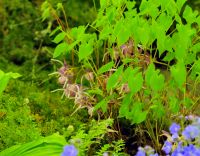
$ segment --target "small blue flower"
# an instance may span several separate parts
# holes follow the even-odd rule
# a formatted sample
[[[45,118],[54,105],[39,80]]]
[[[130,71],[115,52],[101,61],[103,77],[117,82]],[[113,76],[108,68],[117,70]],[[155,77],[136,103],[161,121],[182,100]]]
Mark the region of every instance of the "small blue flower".
[[[200,129],[197,127],[193,125],[188,125],[190,126],[187,126],[183,132],[182,133],[182,134],[185,138],[186,140],[190,140],[195,138],[199,136],[200,134]]]
[[[169,129],[171,134],[177,134],[180,129],[181,128],[179,124],[175,123],[173,123],[170,127]]]
[[[146,156],[146,154],[143,148],[140,147],[139,146],[138,151],[135,156]]]
[[[61,152],[61,156],[77,156],[78,155],[78,151],[75,147],[74,145],[66,145],[64,148],[64,150],[62,154]]]
[[[169,154],[171,151],[172,147],[172,143],[168,141],[165,141],[164,145],[162,149],[166,154]]]
[[[179,136],[178,133],[174,133],[172,136],[172,140],[175,141],[177,140]]]

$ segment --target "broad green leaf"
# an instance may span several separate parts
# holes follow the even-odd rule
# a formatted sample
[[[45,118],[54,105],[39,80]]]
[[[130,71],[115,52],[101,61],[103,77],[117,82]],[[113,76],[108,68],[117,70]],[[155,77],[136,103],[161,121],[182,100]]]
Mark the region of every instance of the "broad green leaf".
[[[82,59],[86,59],[92,54],[93,50],[93,47],[91,43],[82,43],[79,48],[79,54],[78,52],[79,61],[84,60]]]
[[[128,41],[129,37],[130,39],[131,33],[125,26],[122,30],[121,28],[121,30],[118,34],[117,36],[118,44],[121,45]]]
[[[143,0],[141,3],[139,10],[140,8],[140,14],[142,15],[146,15],[144,14],[149,15],[154,19],[157,19],[155,18],[159,15],[159,11],[158,6],[161,4],[157,2],[159,1],[152,1],[154,0],[149,1]]]
[[[66,145],[66,142],[64,137],[57,134],[53,134],[52,136],[44,137],[38,140],[28,143],[20,145],[13,146],[1,152],[0,153],[1,156],[47,156],[45,155],[52,156],[56,156],[60,155],[60,154],[63,150],[64,145]]]
[[[1,76],[0,81],[0,96],[2,93],[5,89],[9,81],[10,77],[11,76],[4,74],[6,75]]]
[[[151,84],[150,80],[151,82],[151,78],[155,71],[155,67],[153,63],[152,63],[150,64],[149,65],[145,73],[145,81],[148,86],[152,85]]]
[[[139,102],[135,102],[133,105],[129,118],[130,119],[132,124],[138,124],[144,121],[145,121],[146,117],[148,113],[148,111],[143,111],[142,108],[143,110],[143,106],[144,104]]]
[[[187,5],[185,8],[184,12],[183,13],[183,17],[189,25],[190,24],[191,24],[195,22],[196,20],[198,15],[198,11],[195,11],[193,12],[191,7]]]
[[[125,20],[121,19],[117,21],[114,27],[113,34],[113,35],[118,36],[118,35],[121,30],[122,28],[123,30],[124,23],[123,25],[124,21]]]
[[[178,10],[180,14],[182,8],[186,1],[187,0],[177,0],[176,5],[177,3]]]
[[[169,29],[173,22],[172,17],[168,15],[164,12],[162,12],[159,17],[158,17],[156,21],[157,21],[160,27],[160,29],[163,29],[165,33],[166,31],[167,33],[168,28]],[[159,36],[159,31],[158,34]]]
[[[159,119],[163,117],[165,115],[166,111],[162,102],[158,100],[154,100],[152,105],[155,107],[151,110],[153,110],[153,116],[155,119]]]
[[[133,70],[133,73],[131,73],[128,79],[128,85],[130,89],[132,94],[134,94],[141,90],[141,89],[143,85],[143,77],[141,72],[136,74],[135,74]]]
[[[107,91],[111,91],[110,90],[115,88],[117,84],[118,84],[123,72],[123,66],[121,66],[115,71],[116,72],[112,74],[109,78],[107,82],[107,83],[106,87]]]
[[[110,70],[114,65],[114,64],[113,60],[112,62],[110,62],[102,66],[97,72],[97,74],[101,74],[106,72]]]
[[[70,30],[70,33],[71,37],[77,40],[81,40],[79,39],[83,36],[81,35],[84,35],[86,27],[84,26],[78,26],[80,27],[75,27]]]
[[[65,52],[66,52],[67,47],[67,43],[65,42],[61,42],[63,43],[58,44],[55,49],[54,51],[53,58],[55,58],[59,56]]]
[[[129,11],[131,11],[135,6],[136,2],[134,1],[126,1],[126,5]]]
[[[66,33],[65,35],[65,32],[63,32],[59,33],[54,39],[53,42],[57,44],[62,41],[65,37]]]
[[[165,80],[163,75],[162,74],[158,74],[158,72],[154,72],[154,73],[151,77],[150,81],[150,85],[152,89],[152,90],[157,91],[159,91],[163,89]]]
[[[171,67],[171,73],[174,79],[177,84],[177,85],[181,90],[183,87],[185,86],[183,86],[186,81],[186,74],[187,74],[185,65],[183,60],[179,60],[177,64]]]
[[[104,27],[99,36],[100,41],[101,40],[103,40],[107,39],[112,32],[112,28],[108,25]]]
[[[159,74],[159,70],[155,70],[155,67],[153,63],[149,65],[146,71],[145,76],[145,81],[148,86],[152,88],[151,89],[155,91],[159,91],[163,89],[165,80],[164,76],[161,74]]]
[[[123,99],[122,103],[119,110],[119,116],[120,118],[124,117],[128,118],[130,110],[129,111],[130,105],[132,102],[132,95],[133,94],[129,93],[128,94],[127,93]]]

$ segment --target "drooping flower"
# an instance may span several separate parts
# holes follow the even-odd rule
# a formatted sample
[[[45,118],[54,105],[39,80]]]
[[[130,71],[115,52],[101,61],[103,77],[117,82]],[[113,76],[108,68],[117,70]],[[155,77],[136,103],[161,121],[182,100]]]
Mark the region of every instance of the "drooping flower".
[[[61,156],[77,156],[78,155],[78,151],[75,147],[74,145],[66,145],[64,148],[64,150],[61,154]]]

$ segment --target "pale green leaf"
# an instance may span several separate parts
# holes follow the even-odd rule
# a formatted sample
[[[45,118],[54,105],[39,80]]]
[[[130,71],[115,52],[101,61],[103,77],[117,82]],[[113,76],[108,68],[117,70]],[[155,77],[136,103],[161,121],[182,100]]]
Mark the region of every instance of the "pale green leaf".
[[[141,72],[136,74],[135,73],[131,73],[128,79],[128,85],[130,89],[132,94],[134,94],[141,90],[141,89],[143,85],[143,77]]]
[[[65,37],[66,33],[65,35],[65,32],[63,32],[59,33],[54,39],[53,42],[57,44],[62,41]]]
[[[67,48],[67,43],[65,42],[61,42],[63,43],[58,44],[55,49],[54,51],[53,58],[55,58],[59,56],[65,52],[66,52]]]
[[[93,47],[91,43],[84,43],[80,45],[79,49],[78,58],[79,56],[79,61],[84,60],[82,59],[87,59],[89,55],[90,56],[91,55],[93,51]]]
[[[171,67],[171,73],[174,79],[177,84],[177,85],[181,90],[184,86],[183,85],[185,84],[186,80],[186,74],[187,74],[185,65],[183,60],[179,60],[177,64]]]
[[[101,74],[106,72],[110,70],[114,65],[114,64],[113,60],[112,62],[110,62],[102,66],[97,72],[97,74]]]
[[[115,71],[116,72],[112,74],[109,78],[107,82],[107,83],[106,87],[107,91],[111,91],[109,90],[114,89],[119,82],[120,77],[121,78],[123,71],[123,66],[121,66]]]

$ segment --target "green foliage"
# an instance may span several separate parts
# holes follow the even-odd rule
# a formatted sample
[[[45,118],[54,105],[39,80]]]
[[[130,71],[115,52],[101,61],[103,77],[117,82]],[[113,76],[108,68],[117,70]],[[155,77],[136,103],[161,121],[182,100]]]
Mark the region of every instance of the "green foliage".
[[[53,40],[66,43],[67,47],[58,52],[56,47],[54,55],[63,57],[70,53],[75,58],[73,61],[79,60],[74,64],[82,66],[81,71],[92,71],[95,79],[90,80],[90,89],[81,84],[84,89],[83,93],[85,98],[94,97],[97,102],[84,105],[83,108],[88,108],[88,113],[91,109],[99,115],[98,111],[102,111],[104,117],[125,118],[131,121],[131,124],[139,124],[144,122],[148,129],[154,129],[155,127],[151,127],[149,123],[155,123],[164,121],[164,126],[172,116],[185,115],[192,112],[192,102],[196,104],[196,100],[199,101],[198,96],[192,96],[191,91],[187,86],[190,79],[196,80],[199,74],[197,65],[199,61],[199,30],[200,26],[199,19],[200,17],[197,11],[193,11],[191,7],[185,4],[186,0],[171,0],[167,1],[143,0],[139,7],[139,12],[137,12],[136,3],[128,0],[114,1],[100,1],[100,8],[96,20],[92,23],[85,26],[81,26],[70,29],[63,29],[60,31],[66,33],[65,38],[59,33]],[[156,146],[159,146],[158,139],[154,136],[161,132],[162,127],[155,132],[150,130],[150,135]],[[88,31],[90,27],[99,33],[98,34]],[[94,94],[97,87],[101,94]],[[83,79],[77,75],[76,80]],[[194,87],[200,84],[198,80]],[[156,65],[162,65],[163,69]],[[93,92],[86,92],[93,89]],[[167,72],[167,76],[162,73]],[[81,81],[77,81],[76,84]]]
[[[36,128],[36,124],[33,117],[31,113],[30,107],[28,105],[28,99],[23,99],[20,97],[12,97],[6,94],[2,96],[0,103],[0,131],[0,135],[1,139],[0,144],[0,148],[1,150],[17,144],[29,142],[39,138],[40,134],[40,129]]]
[[[10,73],[4,73],[1,69],[0,72],[0,96],[5,89],[8,83],[10,78],[14,78],[15,79],[21,76],[20,74],[16,73],[8,72]]]
[[[18,155],[25,156],[46,156],[44,155],[53,156],[59,156],[62,151],[63,146],[66,144],[65,138],[64,137],[57,134],[53,134],[52,136],[44,137],[36,140],[29,143],[24,144],[20,145],[14,146],[5,150],[1,152],[0,153],[3,156],[14,156]]]

